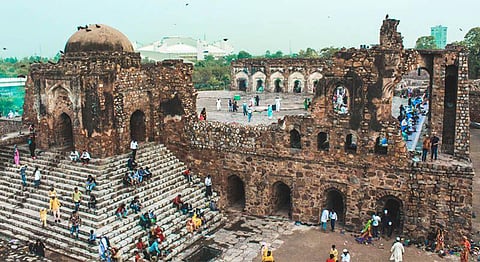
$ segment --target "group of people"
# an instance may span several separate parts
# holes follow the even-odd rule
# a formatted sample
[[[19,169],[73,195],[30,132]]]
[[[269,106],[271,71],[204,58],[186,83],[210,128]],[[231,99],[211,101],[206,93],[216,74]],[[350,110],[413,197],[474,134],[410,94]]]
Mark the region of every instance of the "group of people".
[[[343,249],[342,253],[339,255],[339,253],[337,249],[336,250],[336,245],[332,245],[329,253],[329,257],[327,258],[326,262],[350,262],[351,260],[351,256],[348,250],[347,249]]]
[[[394,230],[394,221],[387,209],[384,209],[382,217],[377,213],[373,213],[372,217],[368,220],[360,232],[359,236],[355,238],[358,243],[364,244],[370,244],[375,239],[379,239],[381,234],[387,236],[389,239],[392,235]]]
[[[126,172],[123,178],[123,182],[124,186],[138,186],[138,185],[152,177],[152,174],[148,166],[145,169],[142,167],[130,169]]]
[[[398,120],[400,124],[401,131],[402,137],[405,141],[409,141],[408,136],[417,131],[416,126],[419,119],[420,114],[426,115],[428,109],[426,95],[425,93],[423,96],[411,97],[408,98],[407,106],[400,105],[399,109],[399,113]]]
[[[69,157],[72,162],[80,162],[84,165],[86,165],[90,163],[91,157],[90,153],[86,150],[83,150],[81,155],[76,149],[75,151],[75,149],[71,151]]]
[[[428,135],[425,135],[422,146],[422,160],[424,163],[427,159],[427,156],[430,150],[430,159],[433,160],[437,160],[438,158],[438,148],[440,139],[437,137],[435,131],[430,138]]]
[[[328,221],[330,221],[331,231],[334,232],[335,230],[335,226],[337,219],[338,221],[338,216],[334,209],[328,210],[329,209],[324,209],[321,214],[320,219],[320,224],[323,231],[326,232],[327,230],[327,225]]]

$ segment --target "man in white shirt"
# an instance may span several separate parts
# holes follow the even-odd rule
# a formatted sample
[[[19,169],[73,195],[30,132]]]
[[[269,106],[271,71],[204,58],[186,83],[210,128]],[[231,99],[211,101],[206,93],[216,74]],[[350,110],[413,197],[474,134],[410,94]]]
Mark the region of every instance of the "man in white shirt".
[[[350,259],[351,261],[350,255],[347,249],[343,249],[343,251],[341,255],[341,262],[350,262]]]
[[[136,153],[138,148],[138,141],[137,143],[136,139],[132,139],[131,143],[130,144],[130,148],[132,151],[132,158],[134,161],[136,157]]]
[[[326,231],[327,229],[327,222],[329,217],[329,213],[328,209],[324,209],[321,214],[320,220],[323,231]]]
[[[330,212],[329,216],[331,225],[331,229],[333,233],[334,232],[336,220],[338,219],[337,214],[333,208]]]
[[[212,197],[212,191],[211,186],[212,188],[212,182],[211,177],[212,176],[208,175],[207,176],[205,179],[206,192],[205,195],[206,193],[206,197],[208,200],[211,195]]]
[[[381,220],[380,216],[378,216],[375,212],[372,216],[372,222],[373,236],[374,238],[378,238],[379,237],[378,232],[379,227]]]

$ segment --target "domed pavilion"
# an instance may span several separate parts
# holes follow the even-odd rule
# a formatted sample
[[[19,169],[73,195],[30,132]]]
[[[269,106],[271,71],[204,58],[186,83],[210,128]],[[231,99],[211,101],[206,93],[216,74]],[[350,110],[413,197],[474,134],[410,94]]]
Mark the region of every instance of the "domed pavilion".
[[[129,39],[118,30],[103,24],[92,24],[87,26],[79,26],[67,42],[62,56],[56,64],[52,62],[32,65],[25,88],[24,124],[35,124],[36,130],[35,141],[38,148],[45,150],[63,151],[76,150],[88,150],[93,158],[110,156],[126,152],[131,139],[142,141],[163,141],[162,132],[163,122],[167,118],[189,117],[195,114],[195,93],[191,83],[192,65],[184,63],[180,60],[169,60],[154,64],[141,64],[140,54],[135,52]]]

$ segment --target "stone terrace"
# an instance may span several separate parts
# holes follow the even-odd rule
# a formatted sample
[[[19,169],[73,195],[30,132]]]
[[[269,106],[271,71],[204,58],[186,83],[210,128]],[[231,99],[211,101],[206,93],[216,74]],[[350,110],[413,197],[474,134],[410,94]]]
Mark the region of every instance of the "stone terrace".
[[[11,147],[0,148],[0,160],[5,164],[0,167],[5,175],[0,184],[0,229],[2,234],[30,239],[42,237],[48,246],[62,250],[67,254],[87,260],[96,260],[98,246],[89,246],[86,241],[90,229],[95,229],[98,236],[105,234],[110,238],[111,243],[122,248],[125,258],[131,257],[136,239],[147,235],[138,225],[138,215],[129,214],[127,218],[120,221],[115,218],[114,211],[120,202],[128,204],[135,196],[139,196],[145,210],[154,210],[158,218],[157,224],[165,229],[166,240],[163,244],[164,249],[172,249],[171,258],[191,244],[201,238],[201,233],[192,238],[188,237],[184,224],[186,217],[172,209],[170,201],[180,192],[185,201],[192,204],[193,208],[205,207],[204,187],[197,177],[196,186],[189,186],[181,175],[186,166],[161,144],[142,144],[137,156],[137,162],[142,166],[149,166],[153,174],[153,179],[144,183],[136,189],[123,187],[121,178],[126,171],[127,154],[105,159],[94,159],[90,165],[73,164],[60,153],[42,152],[35,161],[27,157],[27,149],[21,145],[21,164],[28,164],[27,176],[29,185],[26,190],[22,189],[18,168],[11,163]],[[49,214],[47,228],[41,229],[38,212],[40,208],[48,208],[48,191],[51,186],[55,187],[62,205],[61,210],[62,222],[58,225],[54,225],[52,215]],[[78,187],[85,195],[79,210],[82,221],[79,240],[72,239],[69,234],[68,219],[74,206],[70,196],[74,187]],[[96,212],[87,209],[88,197],[85,193],[84,184],[88,174],[95,176],[98,184],[93,192],[97,198],[97,208]],[[219,226],[222,221],[222,215],[206,210],[207,228],[203,233],[207,233]],[[37,165],[42,173],[42,182],[38,190],[32,189],[33,171]]]

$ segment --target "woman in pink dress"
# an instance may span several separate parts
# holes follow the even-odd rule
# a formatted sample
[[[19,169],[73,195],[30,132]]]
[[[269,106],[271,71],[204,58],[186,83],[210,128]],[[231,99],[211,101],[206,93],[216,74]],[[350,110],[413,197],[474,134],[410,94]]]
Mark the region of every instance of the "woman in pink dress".
[[[19,151],[16,145],[14,145],[14,161],[15,165],[19,166],[20,164],[20,158]]]

